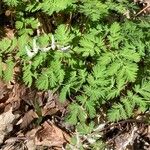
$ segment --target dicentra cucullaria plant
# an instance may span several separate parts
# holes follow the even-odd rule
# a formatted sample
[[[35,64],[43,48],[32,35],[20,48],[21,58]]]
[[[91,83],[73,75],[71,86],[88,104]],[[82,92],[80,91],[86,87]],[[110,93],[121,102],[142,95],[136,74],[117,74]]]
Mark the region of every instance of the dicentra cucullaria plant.
[[[14,22],[15,20],[16,33],[14,38],[10,40],[5,38],[0,41],[0,77],[7,81],[11,80],[13,76],[13,69],[17,62],[19,62],[22,72],[21,80],[28,86],[33,86],[40,90],[53,90],[59,92],[61,103],[72,97],[73,101],[69,107],[70,113],[67,117],[67,121],[73,125],[77,125],[77,129],[85,134],[89,134],[93,130],[81,131],[81,126],[91,126],[89,121],[95,118],[100,108],[106,104],[108,106],[107,115],[108,121],[114,122],[132,117],[134,117],[136,109],[141,111],[139,112],[144,112],[149,109],[150,103],[150,36],[149,32],[150,26],[148,18],[135,18],[132,12],[136,12],[138,9],[132,1],[124,0],[20,0],[3,0],[3,4],[15,11]],[[126,12],[130,12],[130,17],[126,18]]]

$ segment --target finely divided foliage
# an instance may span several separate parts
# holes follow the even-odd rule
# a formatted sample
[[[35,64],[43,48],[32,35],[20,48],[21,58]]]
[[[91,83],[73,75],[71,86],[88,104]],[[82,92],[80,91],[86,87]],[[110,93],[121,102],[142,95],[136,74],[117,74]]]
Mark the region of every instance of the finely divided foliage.
[[[13,68],[15,65],[16,60],[19,60],[23,76],[22,79],[26,85],[35,87],[40,90],[51,90],[58,91],[60,96],[59,98],[61,103],[70,98],[74,100],[69,107],[70,113],[67,117],[68,122],[75,125],[79,122],[85,125],[87,118],[93,119],[99,111],[100,108],[106,104],[109,104],[107,116],[109,121],[117,121],[129,118],[134,116],[134,111],[139,110],[144,113],[149,108],[150,92],[150,70],[149,65],[150,46],[149,42],[150,36],[148,33],[149,25],[147,21],[136,19],[127,19],[124,15],[127,11],[136,8],[133,2],[129,4],[128,0],[114,0],[85,0],[81,1],[77,0],[56,0],[30,1],[4,0],[5,4],[15,9],[17,15],[15,24],[17,30],[16,35],[12,40],[4,39],[0,41],[0,77],[7,81],[11,80],[13,75]],[[40,23],[40,19],[36,16],[40,13],[51,18],[52,25],[51,33],[47,33],[43,31],[39,34],[35,34],[35,30],[39,30]]]

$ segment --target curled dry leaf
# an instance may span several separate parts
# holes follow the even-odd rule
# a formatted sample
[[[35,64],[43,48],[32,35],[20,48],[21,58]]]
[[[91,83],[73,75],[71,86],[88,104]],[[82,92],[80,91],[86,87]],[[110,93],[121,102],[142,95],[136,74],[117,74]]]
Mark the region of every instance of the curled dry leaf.
[[[21,121],[19,120],[19,124],[21,122],[21,123],[20,128],[23,129],[21,128],[25,128],[36,118],[38,118],[37,114],[32,110],[31,110],[26,113],[25,114],[23,117],[22,119],[21,117]]]
[[[37,131],[35,142],[36,145],[40,146],[55,147],[59,148],[61,147],[69,141],[70,141],[70,137],[67,133],[63,131],[51,122],[46,122],[48,121],[44,122],[41,129]]]
[[[0,115],[0,144],[2,144],[5,137],[8,133],[12,131],[13,127],[13,122],[15,119],[16,118],[14,114],[12,114],[12,107],[9,111],[4,113]]]

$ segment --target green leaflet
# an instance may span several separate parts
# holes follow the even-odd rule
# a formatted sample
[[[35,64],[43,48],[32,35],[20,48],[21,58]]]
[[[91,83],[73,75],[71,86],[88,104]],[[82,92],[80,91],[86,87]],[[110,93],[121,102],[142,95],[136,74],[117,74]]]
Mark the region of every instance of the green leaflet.
[[[78,124],[77,123],[79,120],[82,124],[82,121],[84,123],[87,117],[87,115],[83,108],[79,105],[75,103],[73,104],[71,104],[69,108],[70,109],[70,113],[68,117],[67,116],[68,123],[76,125],[74,124]]]
[[[76,83],[77,77],[76,76],[76,72],[74,71],[75,72],[71,72],[71,73],[68,77],[69,79],[68,80],[64,85],[63,87],[62,85],[62,88],[60,92],[60,97],[59,95],[60,101],[64,102],[62,101],[66,100],[67,94],[70,95],[70,91],[74,86]]]
[[[42,6],[40,6],[43,11],[50,15],[54,13],[54,12],[58,12],[65,9],[69,6],[72,6],[73,2],[76,2],[76,0],[54,0],[56,1],[51,0],[47,0],[40,4]]]
[[[30,87],[31,86],[33,82],[33,78],[35,77],[34,73],[32,72],[32,68],[31,64],[25,64],[23,68],[23,79],[24,83]]]
[[[80,102],[80,103],[86,110],[86,111],[88,114],[90,118],[94,118],[96,114],[95,103],[94,99],[90,99],[86,96],[84,95],[80,95],[82,96],[78,96],[76,97],[78,102]]]
[[[90,134],[92,131],[94,127],[94,123],[92,121],[89,125],[83,124],[78,124],[77,127],[78,132],[81,132],[79,133],[84,135],[85,134]]]
[[[10,49],[11,44],[11,40],[9,39],[4,39],[0,41],[0,47],[1,53],[3,53],[7,51],[8,51],[9,47]]]
[[[112,24],[109,30],[110,34],[108,37],[109,43],[110,41],[110,46],[114,48],[119,48],[119,43],[122,41],[123,37],[123,35],[122,37],[120,30],[121,32],[121,25],[120,27],[119,23],[116,22]]]
[[[61,85],[62,81],[63,83],[64,75],[65,75],[64,71],[61,67],[61,64],[59,60],[54,60],[56,61],[51,62],[50,66],[48,68],[44,68],[41,74],[38,76],[38,80],[36,82],[37,88],[43,90],[52,89],[57,88],[57,86]]]
[[[4,71],[3,72],[3,77],[6,82],[8,82],[12,80],[13,78],[13,69],[15,64],[11,58],[9,58],[6,62],[6,67]]]
[[[108,119],[111,121],[118,121],[124,119],[126,119],[132,117],[133,114],[134,116],[134,108],[136,107],[141,111],[143,112],[147,110],[148,108],[148,107],[147,103],[143,97],[138,95],[139,94],[134,94],[130,91],[128,91],[127,94],[127,96],[121,98],[121,103],[116,104],[115,103],[112,107],[108,112]],[[146,86],[146,83],[145,84]]]
[[[19,3],[19,1],[17,0],[4,0],[5,3],[10,6],[17,6]]]
[[[59,45],[62,46],[60,45],[66,46],[71,42],[74,37],[74,35],[72,34],[70,34],[69,28],[63,24],[61,25],[59,25],[55,32],[55,37]]]
[[[82,5],[80,7],[80,11],[83,13],[93,21],[96,21],[104,17],[108,14],[108,6],[106,4],[99,2],[101,1],[95,0],[92,1],[88,0],[84,0]],[[99,11],[100,10],[102,11]]]
[[[33,68],[34,66],[34,69],[38,68],[43,65],[44,62],[46,61],[47,57],[46,53],[39,53],[39,55],[35,55],[37,56],[33,59],[32,64]]]
[[[149,100],[150,94],[150,82],[148,81],[144,81],[144,83],[143,81],[141,85],[135,85],[134,90],[135,92],[140,94],[142,96],[147,100]]]
[[[49,89],[49,79],[47,73],[46,75],[44,71],[43,74],[43,75],[39,77],[36,83],[37,86],[39,90],[45,90]]]
[[[101,50],[105,51],[103,50],[105,50],[105,46],[104,43],[103,38],[99,35],[98,34],[99,31],[97,29],[97,33],[93,32],[93,31],[88,34],[85,34],[81,39],[79,42],[80,46],[76,51],[78,52],[76,53],[81,53],[83,57],[98,55],[101,53]]]
[[[60,93],[60,94],[59,98],[61,102],[64,102],[66,99],[68,93],[70,96],[70,89],[71,85],[65,85],[62,89]]]
[[[136,80],[138,68],[137,64],[133,63],[126,63],[121,69],[119,73],[118,72],[118,76],[120,79],[123,78],[128,81],[130,82],[134,82]]]
[[[17,23],[15,25],[18,31],[18,33],[20,36],[23,35],[30,35],[30,37],[33,33],[35,28],[36,29],[37,29],[39,25],[39,21],[36,19],[32,17],[28,18],[21,18],[21,20],[15,22]]]

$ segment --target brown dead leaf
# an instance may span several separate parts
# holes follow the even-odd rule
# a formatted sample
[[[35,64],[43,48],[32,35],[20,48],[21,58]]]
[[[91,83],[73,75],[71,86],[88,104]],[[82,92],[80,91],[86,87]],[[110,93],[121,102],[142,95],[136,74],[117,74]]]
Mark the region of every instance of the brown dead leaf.
[[[150,140],[150,126],[149,124],[147,131],[147,136]]]
[[[4,113],[0,115],[0,144],[2,144],[5,137],[8,133],[12,131],[13,127],[13,122],[16,118],[14,114],[12,114],[12,107],[9,111]]]
[[[6,105],[14,107],[13,108],[13,110],[15,110],[19,109],[21,103],[22,97],[22,93],[24,93],[26,89],[25,86],[21,85],[17,83],[13,83],[15,84],[11,84],[7,85],[9,86],[10,89],[11,87],[11,93],[10,91],[9,97],[6,102]],[[6,107],[5,111],[6,109],[7,111],[7,106]]]
[[[12,145],[4,145],[2,149],[3,150],[14,150],[16,148]]]
[[[32,110],[31,110],[26,113],[25,114],[23,117],[22,119],[21,117],[21,123],[20,127],[21,129],[25,128],[36,118],[38,118],[37,114]]]
[[[44,122],[42,125],[42,128],[41,129],[37,131],[35,142],[36,145],[41,146],[56,147],[61,147],[69,141],[70,141],[70,136],[55,125],[51,122],[46,122],[48,121]]]
[[[6,84],[2,81],[0,79],[0,102],[3,102],[3,100],[6,95],[8,91]]]
[[[16,138],[16,141],[14,138],[14,142],[12,138],[12,141],[7,141],[9,142],[4,144],[6,145],[2,145],[4,146],[0,149],[2,150],[27,150],[26,146],[22,140]]]
[[[28,140],[26,143],[26,148],[27,146],[28,150],[36,150],[36,146],[34,140]]]
[[[115,139],[116,149],[119,150],[123,150],[127,149],[127,146],[131,144],[132,146],[134,142],[134,141],[137,137],[137,134],[136,133],[138,129],[137,126],[134,126],[131,131],[132,132],[128,132],[118,135]]]
[[[59,109],[55,108],[44,108],[46,107],[42,108],[42,116],[45,116],[50,115],[51,116],[57,113]]]
[[[27,132],[25,136],[26,138],[26,146],[28,149],[29,150],[36,150],[35,140],[35,136],[38,129],[39,131],[39,127],[35,128]]]
[[[47,101],[44,107],[42,107],[42,116],[52,115],[56,113],[58,110],[56,107],[56,101],[55,103],[56,96],[57,95],[55,95],[50,91],[47,92],[45,97],[47,98]]]
[[[37,91],[33,89],[29,88],[26,88],[25,93],[24,91],[21,95],[21,97],[28,105],[33,106],[35,105],[35,101],[37,101],[38,100],[37,95]],[[39,105],[39,102],[38,103]]]
[[[57,111],[58,113],[58,111],[62,113],[65,112],[67,105],[68,107],[68,102],[60,103],[58,94],[57,93],[53,93],[53,92],[49,90],[47,93],[47,94],[46,98],[47,96],[47,101],[45,105],[42,109],[42,114],[43,116],[50,115],[54,115]]]

